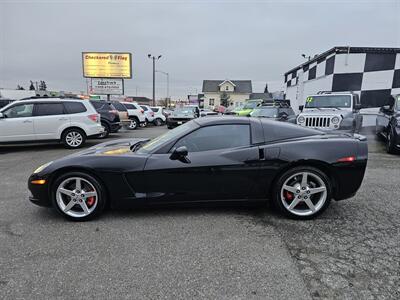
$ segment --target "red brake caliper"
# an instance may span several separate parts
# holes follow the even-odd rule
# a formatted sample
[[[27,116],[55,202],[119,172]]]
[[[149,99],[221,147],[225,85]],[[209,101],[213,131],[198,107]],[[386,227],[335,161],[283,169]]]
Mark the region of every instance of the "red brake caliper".
[[[93,195],[92,197],[88,197],[87,200],[87,204],[90,208],[95,202],[95,199]]]
[[[291,192],[287,191],[286,190],[284,195],[286,200],[292,201],[294,197],[294,196]]]

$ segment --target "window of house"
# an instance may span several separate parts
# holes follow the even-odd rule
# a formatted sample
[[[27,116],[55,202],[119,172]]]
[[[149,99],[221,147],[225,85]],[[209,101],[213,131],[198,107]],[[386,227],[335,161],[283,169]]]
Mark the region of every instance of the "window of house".
[[[216,100],[212,98],[210,99],[209,100],[209,104],[210,106],[214,106],[215,105],[215,101],[213,100]]]
[[[226,86],[226,91],[229,91],[229,86]]]
[[[250,130],[249,125],[241,124],[232,124],[230,125],[219,125],[203,127],[198,129],[179,140],[174,147],[186,146],[189,152],[197,152],[221,149],[233,148],[250,145]]]

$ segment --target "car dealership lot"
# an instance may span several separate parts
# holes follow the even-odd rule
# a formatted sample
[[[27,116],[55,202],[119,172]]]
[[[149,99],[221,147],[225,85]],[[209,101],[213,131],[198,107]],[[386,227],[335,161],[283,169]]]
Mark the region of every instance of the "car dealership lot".
[[[399,193],[400,157],[386,154],[383,145],[368,133],[370,155],[365,179],[357,197],[340,202],[333,201],[330,208],[320,217],[311,221],[295,221],[284,218],[268,208],[229,207],[165,208],[112,211],[91,222],[75,223],[66,221],[53,211],[35,206],[28,202],[27,178],[35,167],[73,152],[58,145],[4,146],[0,148],[0,295],[5,298],[139,298],[249,298],[400,298],[400,230],[400,198]],[[114,134],[110,138],[139,137],[154,137],[168,129],[164,126],[146,128]],[[87,146],[103,141],[89,140]]]

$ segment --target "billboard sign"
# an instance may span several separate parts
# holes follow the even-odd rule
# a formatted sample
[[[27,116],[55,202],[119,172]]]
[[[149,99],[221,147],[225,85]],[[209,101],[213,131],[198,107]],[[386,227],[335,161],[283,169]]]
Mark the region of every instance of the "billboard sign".
[[[93,78],[91,84],[91,93],[95,94],[104,95],[123,95],[124,93],[124,88],[123,79],[117,79],[97,78]]]
[[[125,53],[107,52],[83,52],[82,56],[83,76],[89,78],[123,78],[127,79],[132,78],[132,72],[131,53],[123,52]]]

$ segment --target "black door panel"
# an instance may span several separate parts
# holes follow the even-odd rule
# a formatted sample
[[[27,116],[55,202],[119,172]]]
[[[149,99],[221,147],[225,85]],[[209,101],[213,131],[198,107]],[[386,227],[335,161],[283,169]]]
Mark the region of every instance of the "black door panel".
[[[239,149],[229,149],[194,152],[188,154],[189,163],[185,163],[178,160],[170,160],[170,154],[153,154],[148,160],[145,167],[143,182],[145,182],[146,191],[150,195],[157,195],[157,197],[149,197],[156,201],[189,201],[212,200],[239,199],[247,198],[253,189],[254,181],[257,175],[258,163],[258,147],[247,147]]]

